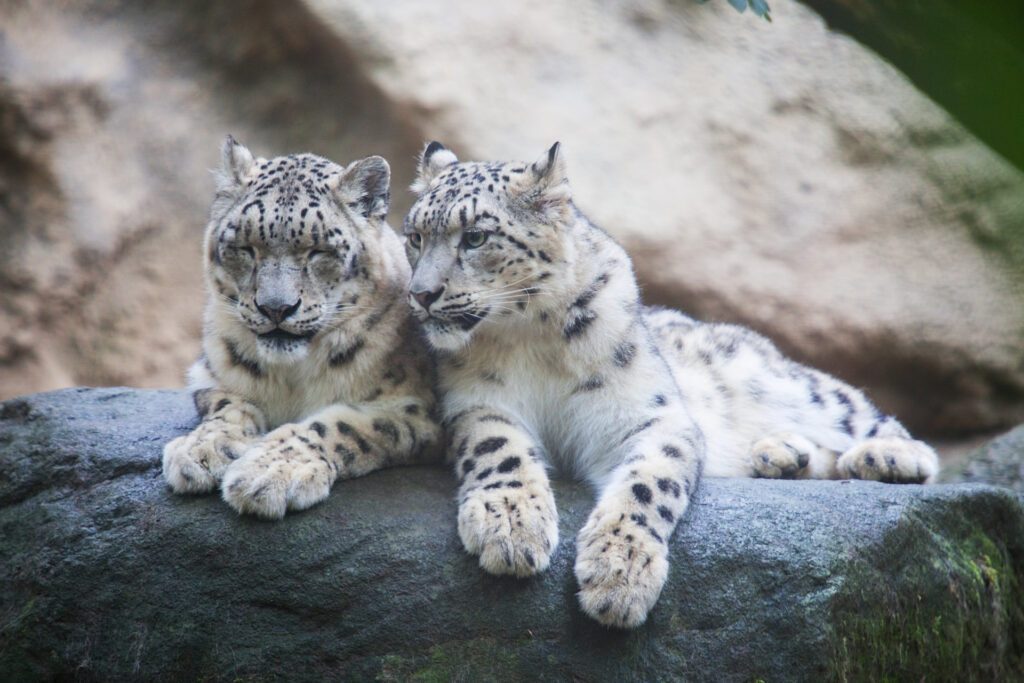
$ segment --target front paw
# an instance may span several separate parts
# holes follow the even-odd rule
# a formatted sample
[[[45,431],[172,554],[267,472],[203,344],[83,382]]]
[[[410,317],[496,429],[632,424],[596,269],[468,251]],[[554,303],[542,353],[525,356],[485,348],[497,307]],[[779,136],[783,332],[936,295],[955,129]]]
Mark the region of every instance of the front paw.
[[[335,478],[335,470],[320,451],[291,432],[283,434],[271,433],[262,441],[252,446],[226,470],[222,486],[222,496],[227,503],[240,513],[251,514],[268,519],[281,519],[288,509],[295,510],[305,509],[327,498]]]
[[[541,572],[549,566],[551,555],[558,542],[557,514],[553,496],[548,486],[528,484],[519,488],[474,489],[468,493],[459,507],[458,520],[459,535],[467,552],[480,556],[479,565],[487,572],[498,575],[528,576]]]
[[[207,424],[203,424],[187,435],[176,438],[166,445],[163,452],[162,467],[164,478],[175,493],[206,493],[215,489],[227,466],[247,447],[240,435],[229,429]]]
[[[806,470],[817,447],[805,437],[791,433],[781,433],[765,437],[754,443],[750,449],[751,463],[755,477],[786,479],[795,478]]]
[[[595,510],[578,536],[575,573],[581,589],[577,597],[584,612],[602,624],[622,628],[634,628],[644,623],[650,610],[656,602],[667,578],[668,570],[667,547],[663,541],[655,536],[648,527],[637,524],[624,513]]]
[[[870,439],[852,448],[841,456],[837,462],[837,469],[841,477],[880,481],[890,483],[928,483],[933,481],[939,470],[938,458],[933,450],[923,442],[897,437],[883,437]]]

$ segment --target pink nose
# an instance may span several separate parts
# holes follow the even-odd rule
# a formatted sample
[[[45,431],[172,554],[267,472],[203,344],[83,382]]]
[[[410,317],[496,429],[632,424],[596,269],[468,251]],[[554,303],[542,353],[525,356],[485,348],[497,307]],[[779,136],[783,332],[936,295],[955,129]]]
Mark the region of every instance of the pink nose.
[[[441,297],[444,290],[444,286],[443,286],[433,291],[415,291],[411,292],[412,295],[425,311],[429,311],[430,306]]]

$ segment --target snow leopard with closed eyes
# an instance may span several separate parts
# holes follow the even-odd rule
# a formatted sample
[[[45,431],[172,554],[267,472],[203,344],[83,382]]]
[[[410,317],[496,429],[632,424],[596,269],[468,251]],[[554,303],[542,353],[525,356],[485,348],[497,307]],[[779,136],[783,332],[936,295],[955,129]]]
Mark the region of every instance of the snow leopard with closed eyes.
[[[205,315],[202,358],[190,369],[189,382],[202,421],[192,432],[165,445],[162,470],[170,487],[177,493],[202,493],[221,487],[223,498],[238,511],[275,519],[325,499],[336,480],[367,474],[381,468],[430,458],[439,439],[431,365],[403,301],[411,272],[399,238],[385,221],[389,201],[390,169],[382,157],[369,157],[343,167],[310,153],[255,159],[249,150],[228,136],[205,240],[205,271],[208,293]]]
[[[895,418],[881,414],[860,391],[826,374],[785,358],[766,338],[737,325],[701,323],[677,311],[642,306],[629,255],[613,239],[592,224],[573,204],[563,158],[557,143],[534,163],[460,163],[453,153],[435,141],[423,151],[414,190],[419,196],[404,222],[407,251],[414,270],[408,299],[437,355],[444,418],[449,429],[459,488],[458,531],[465,547],[488,573],[528,576],[546,569],[557,542],[557,513],[546,469],[550,463],[594,485],[598,502],[577,537],[575,568],[582,610],[603,624],[629,628],[644,623],[668,576],[669,537],[685,511],[701,476],[857,478],[896,482],[930,482],[939,468],[932,448],[912,438]]]

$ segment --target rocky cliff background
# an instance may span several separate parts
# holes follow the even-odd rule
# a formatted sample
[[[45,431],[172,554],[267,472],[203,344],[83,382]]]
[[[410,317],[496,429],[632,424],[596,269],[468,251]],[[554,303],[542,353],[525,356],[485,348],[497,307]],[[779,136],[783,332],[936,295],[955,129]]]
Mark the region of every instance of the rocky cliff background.
[[[892,16],[893,3],[771,0],[773,23],[733,11],[724,0],[524,1],[510,3],[323,0],[0,2],[0,398],[73,385],[181,386],[184,370],[198,352],[202,298],[200,244],[220,141],[229,131],[264,156],[307,150],[344,162],[373,153],[389,158],[394,174],[392,224],[398,226],[408,205],[413,158],[425,140],[440,139],[465,158],[534,158],[557,139],[566,147],[577,204],[633,253],[647,299],[705,318],[745,323],[772,337],[788,352],[867,389],[881,405],[930,438],[959,439],[1024,422],[1024,183],[1019,148],[1021,44],[956,22],[946,2],[928,3],[938,18],[947,17],[972,55],[989,49],[1002,86],[982,89],[967,69],[985,67],[948,57],[948,79],[921,78],[922,54],[944,55],[940,37],[914,35],[913,20]],[[860,38],[901,65],[915,81],[847,34],[831,30],[823,17]]]

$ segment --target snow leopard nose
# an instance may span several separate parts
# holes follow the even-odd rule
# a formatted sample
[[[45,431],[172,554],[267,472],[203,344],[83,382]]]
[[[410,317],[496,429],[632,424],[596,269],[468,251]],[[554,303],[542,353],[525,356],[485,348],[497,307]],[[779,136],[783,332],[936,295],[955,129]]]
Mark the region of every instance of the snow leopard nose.
[[[291,304],[280,304],[277,302],[269,303],[265,305],[256,304],[257,310],[277,325],[278,325],[296,312],[299,308],[301,303],[301,299]]]
[[[412,295],[425,311],[429,311],[430,306],[441,297],[445,288],[445,285],[441,285],[438,289],[431,291],[427,290],[419,291],[411,291]]]

